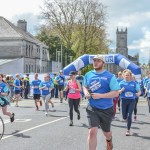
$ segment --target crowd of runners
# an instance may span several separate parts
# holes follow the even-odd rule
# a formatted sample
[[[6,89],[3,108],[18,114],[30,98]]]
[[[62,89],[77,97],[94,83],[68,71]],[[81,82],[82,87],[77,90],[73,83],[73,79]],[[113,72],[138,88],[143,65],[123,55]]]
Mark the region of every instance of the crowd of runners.
[[[30,81],[28,73],[24,78],[17,74],[13,77],[0,74],[0,105],[2,108],[3,114],[9,116],[11,121],[13,123],[15,114],[7,110],[7,106],[9,105],[11,101],[14,102],[16,107],[20,107],[19,106],[18,102],[23,98],[28,100],[31,89],[33,90],[33,97],[35,105],[36,110],[39,110],[40,106],[44,106],[46,116],[49,113],[50,109],[49,103],[53,109],[54,107],[53,98],[59,98],[62,104],[64,100],[68,101],[69,109],[69,113],[70,119],[69,126],[73,126],[73,108],[77,114],[78,121],[82,116],[79,110],[81,100],[87,100],[87,107],[86,109],[89,125],[88,146],[89,150],[96,150],[97,144],[97,138],[98,128],[101,128],[106,139],[107,150],[112,150],[113,148],[112,140],[111,123],[113,119],[115,119],[116,112],[119,111],[122,115],[123,120],[127,123],[126,131],[125,135],[130,137],[131,133],[130,131],[132,123],[132,113],[134,113],[134,122],[137,118],[137,104],[140,96],[144,96],[144,98],[147,98],[149,111],[150,113],[150,70],[147,75],[139,83],[136,79],[134,75],[131,71],[127,69],[115,75],[104,69],[105,67],[105,62],[104,58],[100,55],[96,55],[93,59],[93,70],[90,71],[83,76],[81,70],[77,72],[73,71],[70,72],[69,77],[64,76],[62,70],[60,70],[59,74],[54,74],[53,78],[50,77],[50,74],[45,74],[42,81],[38,78],[38,74],[35,73],[33,81]]]

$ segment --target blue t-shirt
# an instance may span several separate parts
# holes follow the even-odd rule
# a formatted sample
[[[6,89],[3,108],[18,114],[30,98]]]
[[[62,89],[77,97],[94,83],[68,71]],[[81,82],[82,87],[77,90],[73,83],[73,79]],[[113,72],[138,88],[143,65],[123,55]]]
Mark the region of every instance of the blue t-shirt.
[[[118,83],[120,83],[123,79],[124,78],[117,78]]]
[[[146,86],[147,90],[147,97],[150,97],[150,80],[147,84],[147,88]]]
[[[120,82],[120,85],[119,83],[121,90],[124,86],[125,89],[120,95],[122,99],[128,99],[135,100],[136,96],[136,94],[140,89],[140,85],[135,82],[136,81],[130,81],[128,82],[124,80]]]
[[[107,93],[111,91],[119,90],[120,88],[116,78],[115,75],[114,75],[109,72],[105,70],[103,72],[99,73],[98,73],[94,70],[93,70],[89,72],[85,75],[84,82],[84,86],[88,88],[90,92],[94,93],[98,93],[102,94]],[[91,97],[89,100],[89,105],[90,105],[95,108],[102,109],[107,109],[113,106],[113,98],[104,98],[96,99],[96,100]]]
[[[42,95],[46,95],[50,94],[50,88],[54,87],[54,86],[53,82],[49,81],[45,82],[47,81],[42,81],[44,82],[41,82],[39,87],[43,87],[46,86],[46,88],[42,89]]]
[[[7,83],[1,82],[0,85],[0,92],[5,93],[7,93],[9,90],[7,85],[5,84]],[[4,103],[4,102],[1,98],[1,97],[8,101],[9,102],[10,102],[8,98],[6,97],[8,96],[4,96],[0,95],[0,104],[3,105]]]
[[[63,74],[62,76],[58,75],[56,78],[56,80],[58,83],[58,85],[63,85],[64,87],[65,77]]]
[[[76,77],[76,81],[77,79],[80,83],[82,87],[84,80],[84,76],[80,75],[81,76],[77,75]]]
[[[33,92],[33,94],[41,94],[40,89],[39,91],[39,86],[41,82],[41,80],[37,79],[39,80],[34,80],[31,82],[31,86],[34,87]]]
[[[16,78],[14,81],[14,85],[19,86],[21,86],[20,81],[20,80]],[[14,91],[20,91],[22,89],[20,88],[14,87]]]

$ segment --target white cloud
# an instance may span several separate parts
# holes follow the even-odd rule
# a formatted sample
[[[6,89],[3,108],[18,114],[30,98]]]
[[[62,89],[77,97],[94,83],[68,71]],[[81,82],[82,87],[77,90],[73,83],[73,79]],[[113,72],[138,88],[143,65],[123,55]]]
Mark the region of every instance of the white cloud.
[[[39,14],[40,12],[40,6],[44,5],[43,4],[43,0],[0,0],[0,15],[8,19],[10,19],[12,16],[25,13],[30,13]]]

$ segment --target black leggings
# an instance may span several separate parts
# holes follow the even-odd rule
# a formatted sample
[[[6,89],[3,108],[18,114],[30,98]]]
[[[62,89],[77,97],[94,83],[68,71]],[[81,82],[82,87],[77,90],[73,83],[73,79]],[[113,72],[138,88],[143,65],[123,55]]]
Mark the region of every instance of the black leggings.
[[[69,98],[69,102],[68,100],[70,110],[69,114],[70,116],[70,120],[73,120],[73,106],[75,111],[79,116],[80,114],[79,110],[78,107],[79,109],[80,98],[78,99],[73,99]]]
[[[135,102],[134,111],[134,115],[137,115],[137,107],[138,99],[140,98],[135,98]]]

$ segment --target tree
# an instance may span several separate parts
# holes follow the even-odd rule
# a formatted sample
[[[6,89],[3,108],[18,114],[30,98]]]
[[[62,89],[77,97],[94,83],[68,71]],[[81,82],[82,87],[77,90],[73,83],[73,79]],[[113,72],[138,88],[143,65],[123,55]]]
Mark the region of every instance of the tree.
[[[45,0],[44,6],[46,6],[42,9],[44,18],[49,22],[49,24],[48,28],[53,30],[62,40],[67,48],[70,49],[74,48],[74,50],[80,51],[81,54],[92,52],[93,53],[94,48],[96,53],[98,49],[104,49],[104,52],[108,47],[105,29],[105,23],[106,11],[105,13],[106,7],[98,0],[56,0],[52,1],[48,0]]]

